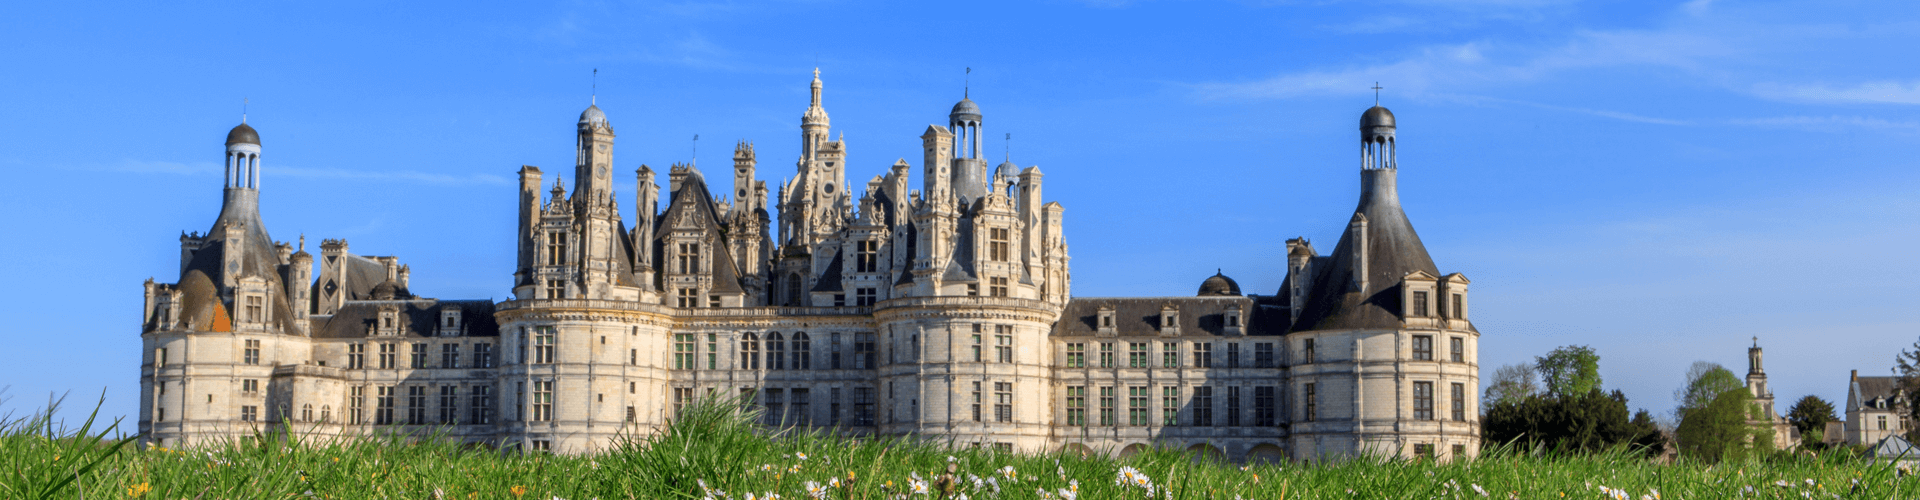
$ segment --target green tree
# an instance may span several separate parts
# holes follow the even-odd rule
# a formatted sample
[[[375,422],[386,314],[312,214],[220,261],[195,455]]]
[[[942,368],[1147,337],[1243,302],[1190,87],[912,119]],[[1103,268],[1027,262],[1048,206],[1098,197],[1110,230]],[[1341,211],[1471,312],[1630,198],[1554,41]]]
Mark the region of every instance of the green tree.
[[[1806,395],[1801,398],[1790,408],[1786,417],[1791,424],[1801,432],[1803,442],[1810,444],[1818,444],[1824,441],[1824,432],[1826,424],[1837,420],[1834,406],[1829,402],[1814,395]]]
[[[1601,378],[1598,371],[1599,356],[1588,346],[1563,346],[1552,351],[1543,357],[1536,358],[1536,367],[1549,395],[1560,397],[1583,395],[1601,388]]]
[[[1902,350],[1896,357],[1896,365],[1898,390],[1904,394],[1907,401],[1918,401],[1914,398],[1920,395],[1920,341],[1917,341],[1911,350]],[[1906,404],[1909,421],[1920,421],[1920,404]],[[1910,442],[1920,438],[1920,429],[1910,428],[1906,437]]]
[[[1513,364],[1499,367],[1489,381],[1484,400],[1489,405],[1505,402],[1517,402],[1534,395],[1538,392],[1534,367],[1526,364]]]
[[[1681,422],[1676,432],[1682,454],[1710,462],[1741,460],[1758,450],[1771,449],[1773,433],[1770,427],[1750,423],[1761,418],[1758,407],[1751,402],[1752,396],[1731,372],[1717,365],[1696,363],[1693,370],[1689,370],[1689,384],[1679,393],[1683,402],[1679,410]]]
[[[1704,361],[1697,361],[1690,368],[1687,374],[1687,383],[1684,388],[1676,390],[1675,397],[1680,405],[1675,416],[1683,418],[1686,411],[1705,407],[1721,394],[1732,389],[1744,388],[1744,383],[1729,370],[1716,363]]]
[[[1535,395],[1528,397],[1495,402],[1482,420],[1484,442],[1490,445],[1500,445],[1512,442],[1524,447],[1540,446],[1560,451],[1592,452],[1623,444],[1637,445],[1651,456],[1661,453],[1664,442],[1649,412],[1642,410],[1630,418],[1625,395],[1618,390],[1606,394],[1595,389],[1584,394],[1564,396]]]

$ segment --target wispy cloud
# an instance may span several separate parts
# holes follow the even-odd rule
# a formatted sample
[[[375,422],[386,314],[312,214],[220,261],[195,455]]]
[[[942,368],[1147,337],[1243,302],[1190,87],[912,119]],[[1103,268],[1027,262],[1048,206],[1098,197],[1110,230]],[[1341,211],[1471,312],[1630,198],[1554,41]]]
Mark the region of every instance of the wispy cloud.
[[[1873,117],[1832,115],[1834,116],[1792,116],[1729,120],[1729,124],[1766,127],[1789,128],[1824,131],[1854,128],[1865,128],[1910,133],[1920,133],[1920,121],[1896,121]]]
[[[413,183],[435,185],[513,185],[513,180],[502,176],[489,174],[474,174],[458,175],[406,170],[363,170],[332,168],[312,168],[292,166],[276,165],[267,168],[263,173],[270,182],[272,177],[286,177],[304,179],[362,180]],[[179,162],[128,160],[118,164],[101,167],[82,167],[82,169],[128,173],[177,175],[220,175],[222,170],[219,164],[208,162]]]
[[[1874,81],[1850,86],[1838,87],[1825,84],[1798,85],[1775,83],[1761,83],[1753,86],[1753,94],[1765,98],[1789,101],[1812,102],[1920,104],[1920,82]]]
[[[1460,100],[1474,102],[1497,103],[1519,105],[1549,110],[1583,114],[1632,122],[1653,124],[1683,126],[1695,124],[1688,121],[1646,116],[1626,112],[1557,105],[1525,101],[1479,96],[1446,96]]]

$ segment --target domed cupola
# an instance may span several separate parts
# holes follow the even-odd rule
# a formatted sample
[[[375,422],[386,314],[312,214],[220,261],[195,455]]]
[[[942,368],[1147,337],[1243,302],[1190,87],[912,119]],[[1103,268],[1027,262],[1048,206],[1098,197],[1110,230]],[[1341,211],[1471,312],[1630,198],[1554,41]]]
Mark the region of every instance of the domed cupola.
[[[982,120],[982,112],[975,102],[970,100],[970,98],[963,98],[963,100],[955,104],[950,113],[950,119],[955,122],[959,122],[965,120],[970,120],[974,122],[978,122]]]
[[[579,120],[579,125],[585,128],[606,125],[608,122],[606,115],[597,105],[591,105],[585,110],[582,113]]]
[[[227,145],[245,144],[260,145],[260,140],[256,130],[249,125],[243,122],[230,130],[225,143]]]
[[[1217,270],[1216,275],[1210,277],[1203,281],[1197,295],[1202,297],[1213,296],[1241,296],[1242,294],[1236,282],[1230,278],[1223,275]]]

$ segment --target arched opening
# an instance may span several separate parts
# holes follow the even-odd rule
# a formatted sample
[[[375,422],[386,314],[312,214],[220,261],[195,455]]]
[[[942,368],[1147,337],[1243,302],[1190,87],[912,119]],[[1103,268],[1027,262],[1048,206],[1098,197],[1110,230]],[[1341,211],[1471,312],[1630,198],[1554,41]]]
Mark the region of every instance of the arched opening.
[[[304,422],[310,422],[314,421],[313,408],[312,404],[303,404],[300,420]]]
[[[1064,445],[1061,449],[1062,453],[1073,455],[1082,458],[1090,458],[1095,455],[1095,451],[1083,443],[1069,443]]]
[[[806,370],[810,369],[810,361],[811,357],[810,346],[810,338],[805,332],[795,332],[792,337],[792,354],[791,363],[792,369],[799,370]]]
[[[1125,459],[1137,455],[1146,451],[1149,449],[1148,445],[1139,443],[1135,443],[1127,446],[1121,449],[1117,456],[1119,458]]]
[[[753,333],[749,332],[743,334],[738,355],[742,369],[756,370],[760,368],[758,336]]]
[[[325,423],[326,422],[330,422],[330,405],[323,405],[320,410],[319,418],[319,422]]]
[[[768,334],[766,342],[767,362],[767,368],[771,370],[778,370],[786,368],[785,361],[785,343],[781,334],[777,332],[773,332]]]
[[[1246,461],[1250,464],[1281,464],[1287,462],[1286,452],[1278,446],[1273,444],[1260,444],[1249,450]]]
[[[1187,451],[1192,460],[1198,463],[1220,463],[1225,461],[1225,456],[1223,451],[1216,447],[1205,443],[1201,443],[1190,446]]]

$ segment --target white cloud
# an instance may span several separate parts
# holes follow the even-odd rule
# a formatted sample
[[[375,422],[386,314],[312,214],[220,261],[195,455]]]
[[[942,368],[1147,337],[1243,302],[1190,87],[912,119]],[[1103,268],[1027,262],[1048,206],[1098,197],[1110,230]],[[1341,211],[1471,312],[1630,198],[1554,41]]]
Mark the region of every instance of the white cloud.
[[[1920,121],[1895,121],[1872,117],[1832,115],[1834,116],[1791,116],[1729,120],[1730,124],[1767,127],[1794,128],[1810,130],[1828,131],[1846,128],[1864,128],[1913,133],[1920,133]]]
[[[1895,81],[1873,81],[1846,87],[1838,87],[1822,84],[1797,85],[1774,83],[1762,83],[1754,85],[1752,90],[1755,95],[1765,98],[1789,101],[1814,102],[1920,104],[1920,81],[1903,83]]]

